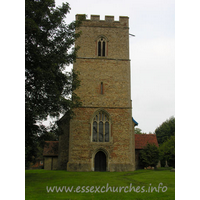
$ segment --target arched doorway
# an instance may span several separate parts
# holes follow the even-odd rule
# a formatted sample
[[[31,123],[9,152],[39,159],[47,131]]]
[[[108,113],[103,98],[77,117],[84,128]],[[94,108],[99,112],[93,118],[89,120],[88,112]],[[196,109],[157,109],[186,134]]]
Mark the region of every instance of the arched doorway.
[[[106,171],[106,156],[104,152],[100,151],[98,151],[95,156],[95,162],[94,160],[95,164],[94,162],[95,166],[95,171]]]

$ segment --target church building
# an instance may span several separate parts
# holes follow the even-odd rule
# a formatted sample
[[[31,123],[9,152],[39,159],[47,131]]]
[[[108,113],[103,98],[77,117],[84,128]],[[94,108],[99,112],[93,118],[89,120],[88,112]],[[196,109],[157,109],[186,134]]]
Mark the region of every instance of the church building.
[[[59,139],[57,169],[64,169],[68,171],[135,171],[135,146],[134,127],[137,123],[132,117],[131,87],[130,72],[129,45],[129,18],[120,16],[118,21],[114,21],[114,16],[105,16],[105,20],[100,20],[100,15],[91,15],[91,19],[85,19],[77,31],[82,31],[81,35],[77,40],[75,45],[80,47],[73,68],[80,73],[79,78],[81,82],[80,87],[75,92],[80,98],[82,102],[82,106],[74,109],[75,116],[69,121],[65,115],[59,122],[59,125],[62,129],[64,133]],[[83,15],[75,15],[77,19]]]

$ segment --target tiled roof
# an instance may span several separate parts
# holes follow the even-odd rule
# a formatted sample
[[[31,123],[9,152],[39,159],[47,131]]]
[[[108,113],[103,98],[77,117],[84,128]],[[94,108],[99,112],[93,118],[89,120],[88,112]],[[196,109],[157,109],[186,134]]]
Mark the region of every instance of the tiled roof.
[[[44,149],[43,152],[43,156],[58,156],[58,147],[59,141],[45,141]]]
[[[158,147],[159,147],[156,136],[155,134],[135,134],[135,149],[143,149],[148,143],[150,144],[154,144]]]

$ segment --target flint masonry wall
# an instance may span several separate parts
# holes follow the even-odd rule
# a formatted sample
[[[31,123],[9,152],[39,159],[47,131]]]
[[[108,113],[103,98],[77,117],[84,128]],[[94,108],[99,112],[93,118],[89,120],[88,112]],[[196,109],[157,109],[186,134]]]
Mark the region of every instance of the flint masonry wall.
[[[69,136],[69,150],[67,166],[67,170],[72,171],[94,171],[94,164],[95,154],[100,150],[106,154],[106,171],[130,171],[135,170],[135,153],[132,114],[130,87],[130,71],[129,48],[129,17],[119,17],[119,21],[114,21],[114,16],[105,16],[105,20],[100,20],[100,16],[96,15],[92,15],[90,20],[85,20],[77,31],[82,31],[81,37],[76,42],[76,46],[80,46],[78,53],[78,57],[74,65],[74,69],[80,72],[80,76],[81,84],[80,88],[75,92],[81,99],[82,103],[82,107],[74,110],[76,116],[70,121]],[[92,123],[92,115],[99,110],[103,110],[109,114],[111,121],[111,136],[109,142],[91,142],[92,133],[91,129]],[[98,40],[101,36],[106,39],[106,48],[105,57],[98,56]],[[76,18],[77,19],[82,15],[77,15]]]

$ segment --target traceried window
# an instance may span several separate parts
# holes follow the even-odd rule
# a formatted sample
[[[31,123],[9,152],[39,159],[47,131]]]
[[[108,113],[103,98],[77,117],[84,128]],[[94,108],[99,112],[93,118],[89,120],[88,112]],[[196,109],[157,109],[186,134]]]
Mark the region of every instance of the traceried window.
[[[98,50],[98,56],[100,56],[105,57],[106,55],[106,41],[104,37],[100,37],[98,41],[97,40]]]
[[[110,122],[109,117],[106,112],[100,111],[94,116],[92,123],[92,142],[109,142],[110,138]]]

